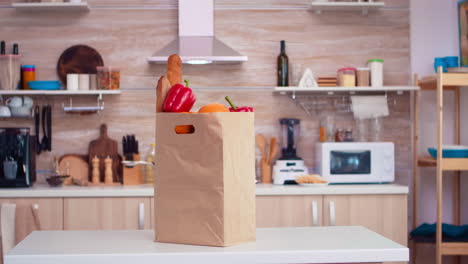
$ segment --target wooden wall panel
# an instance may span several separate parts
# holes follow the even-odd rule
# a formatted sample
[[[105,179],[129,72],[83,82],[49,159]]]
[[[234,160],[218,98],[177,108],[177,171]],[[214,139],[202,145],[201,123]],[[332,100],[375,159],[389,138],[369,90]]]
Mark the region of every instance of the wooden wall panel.
[[[248,62],[235,65],[218,65],[184,66],[184,77],[190,80],[194,87],[206,86],[214,88],[196,90],[198,101],[195,109],[206,103],[223,102],[224,96],[229,95],[240,105],[253,105],[256,109],[256,131],[280,137],[278,119],[284,117],[296,117],[302,120],[302,134],[299,152],[309,167],[313,166],[314,145],[318,138],[319,113],[308,115],[288,97],[276,95],[267,90],[237,90],[221,91],[215,87],[234,86],[258,87],[275,85],[276,57],[279,52],[279,40],[287,40],[287,51],[291,65],[300,64],[311,69],[317,76],[334,75],[338,68],[349,65],[363,66],[368,59],[377,57],[385,59],[385,84],[408,85],[410,78],[409,19],[408,0],[390,0],[385,3],[390,7],[364,17],[359,13],[345,12],[334,15],[317,15],[304,9],[270,10],[242,9],[246,5],[257,5],[264,9],[272,5],[301,5],[308,2],[300,0],[265,0],[245,1],[217,0],[216,21],[215,29],[218,38],[248,57]],[[98,126],[104,122],[108,124],[110,137],[120,141],[123,134],[134,133],[140,139],[142,154],[146,153],[154,139],[154,108],[155,94],[154,89],[157,77],[165,73],[165,65],[149,65],[145,59],[177,36],[177,9],[132,9],[98,8],[83,14],[30,14],[18,13],[12,8],[0,8],[0,37],[10,43],[19,42],[24,63],[37,65],[39,79],[48,80],[57,78],[55,72],[56,62],[61,52],[71,45],[86,44],[94,47],[101,53],[106,64],[122,68],[122,85],[125,89],[121,96],[105,96],[106,110],[98,115],[82,116],[64,114],[61,108],[63,103],[68,103],[68,97],[54,97],[42,102],[51,102],[54,106],[53,153],[42,154],[39,159],[39,169],[51,168],[53,156],[69,153],[86,153],[89,141],[98,137]],[[389,94],[391,114],[385,121],[385,140],[396,142],[398,177],[406,177],[411,167],[409,150],[411,126],[409,97],[407,93],[401,96]],[[91,5],[101,6],[122,5],[149,5],[156,6],[175,5],[176,0],[111,0],[90,0]],[[340,114],[336,116],[340,127],[354,127],[351,113]],[[32,121],[0,121],[1,126],[32,126]],[[95,104],[95,97],[80,97],[74,99],[74,105]],[[0,5],[9,1],[0,0]]]

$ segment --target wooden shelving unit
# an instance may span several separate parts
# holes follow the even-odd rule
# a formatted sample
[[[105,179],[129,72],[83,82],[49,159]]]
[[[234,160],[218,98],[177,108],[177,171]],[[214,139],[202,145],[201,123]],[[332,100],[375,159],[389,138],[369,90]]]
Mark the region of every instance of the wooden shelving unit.
[[[314,13],[320,14],[324,11],[360,11],[363,15],[367,15],[371,11],[381,8],[385,6],[385,2],[335,2],[331,1],[327,2],[321,1],[312,1],[309,7],[309,11],[316,12]]]
[[[12,3],[12,7],[16,9],[17,11],[22,12],[87,12],[90,10],[89,6],[87,2],[73,3],[67,2],[62,3]]]
[[[418,212],[418,204],[420,175],[419,170],[420,167],[431,167],[436,168],[437,174],[437,185],[436,189],[437,203],[436,236],[435,242],[436,254],[436,264],[442,264],[442,256],[447,255],[468,255],[468,243],[454,242],[442,242],[442,235],[443,201],[442,203],[443,177],[443,171],[454,171],[455,175],[453,192],[454,208],[454,225],[460,225],[460,171],[468,170],[468,158],[442,158],[443,142],[443,95],[446,90],[454,91],[454,112],[455,116],[454,129],[454,144],[460,144],[460,88],[464,86],[468,86],[468,74],[464,73],[442,73],[442,68],[440,68],[436,77],[426,78],[419,81],[415,76],[415,85],[419,85],[422,91],[427,90],[435,90],[437,93],[437,113],[438,117],[437,128],[437,158],[427,157],[418,157],[418,150],[419,143],[418,130],[418,122],[419,114],[418,110],[419,100],[419,92],[414,98],[414,104],[415,108],[414,115],[414,127],[415,131],[414,142],[414,170],[413,199],[413,228],[417,228]],[[413,251],[413,262],[416,248],[414,246]]]

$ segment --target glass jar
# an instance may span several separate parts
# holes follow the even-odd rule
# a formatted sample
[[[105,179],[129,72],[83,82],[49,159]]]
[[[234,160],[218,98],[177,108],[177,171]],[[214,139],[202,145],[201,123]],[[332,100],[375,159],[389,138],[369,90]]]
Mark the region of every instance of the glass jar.
[[[370,125],[371,131],[371,140],[375,142],[377,142],[382,141],[383,129],[383,118],[381,117],[375,117],[371,119],[371,127]]]
[[[15,55],[9,54],[7,55],[0,55],[0,90],[16,90],[20,81],[21,72],[20,63],[20,55]]]
[[[97,81],[98,83],[97,88],[100,90],[119,90],[120,88],[120,69],[118,68],[105,66],[101,66],[96,68],[97,70]]]
[[[334,132],[335,128],[334,123],[334,119],[332,115],[327,115],[322,117],[320,121],[320,142],[334,142]]]
[[[342,129],[337,129],[335,135],[335,142],[344,142],[345,140],[345,131]]]
[[[356,128],[357,132],[356,139],[358,142],[366,142],[368,141],[369,129],[369,119],[357,119],[355,120],[356,124]]]
[[[338,70],[338,86],[345,87],[355,87],[356,85],[356,69],[354,68],[348,67],[350,68],[342,68]]]
[[[362,87],[366,87],[370,86],[370,69],[366,67],[361,67],[363,68],[357,68],[357,86]]]

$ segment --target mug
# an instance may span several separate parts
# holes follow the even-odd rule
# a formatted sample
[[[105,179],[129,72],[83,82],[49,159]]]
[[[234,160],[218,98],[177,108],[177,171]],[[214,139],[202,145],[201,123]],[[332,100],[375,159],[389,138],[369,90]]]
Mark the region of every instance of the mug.
[[[5,103],[7,105],[10,107],[21,107],[23,104],[23,99],[21,97],[15,96],[13,97],[11,97],[6,100]]]
[[[17,162],[13,160],[6,160],[3,162],[3,166],[4,176],[6,179],[12,180],[16,179],[17,169],[18,169]]]
[[[0,117],[11,117],[11,112],[9,108],[10,107],[4,106],[0,106]]]
[[[34,101],[29,97],[24,96],[23,99],[23,106],[30,108],[32,108],[32,107],[34,103]]]

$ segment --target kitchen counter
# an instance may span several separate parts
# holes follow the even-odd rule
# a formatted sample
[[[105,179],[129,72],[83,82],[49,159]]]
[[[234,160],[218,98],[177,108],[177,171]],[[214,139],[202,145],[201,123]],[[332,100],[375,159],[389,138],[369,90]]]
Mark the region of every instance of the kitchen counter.
[[[149,197],[154,195],[153,185],[124,186],[92,187],[67,186],[61,187],[50,187],[47,185],[36,184],[31,188],[5,189],[0,189],[0,198],[30,198],[34,197],[39,198],[68,197]],[[378,194],[408,194],[408,187],[395,184],[370,184],[348,185],[333,185],[322,187],[306,187],[295,185],[284,185],[256,184],[256,194],[265,196],[272,195],[323,195]]]
[[[34,232],[8,253],[5,257],[5,264],[15,264],[38,263],[46,264],[79,263],[109,263],[118,264],[137,263],[141,264],[166,263],[200,263],[207,264],[224,263],[228,264],[241,263],[348,263],[402,261],[409,261],[409,249],[363,227],[311,227],[289,228],[265,228],[257,229],[257,241],[232,247],[215,247],[195,246],[153,242],[154,236],[153,231],[149,230],[133,231],[42,231]]]

